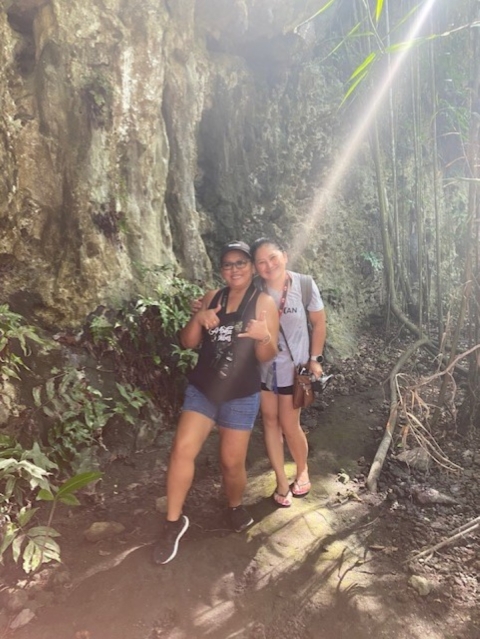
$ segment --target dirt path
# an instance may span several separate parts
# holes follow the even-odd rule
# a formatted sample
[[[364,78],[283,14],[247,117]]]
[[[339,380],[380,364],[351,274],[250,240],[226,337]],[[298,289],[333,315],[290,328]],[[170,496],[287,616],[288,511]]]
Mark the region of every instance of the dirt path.
[[[64,599],[38,610],[36,618],[25,627],[5,636],[21,639],[327,639],[413,639],[480,638],[480,631],[469,608],[459,611],[439,590],[422,599],[407,583],[410,574],[401,565],[401,548],[393,548],[398,531],[390,518],[390,506],[382,497],[369,495],[361,488],[359,459],[371,457],[378,429],[383,427],[381,390],[374,389],[351,397],[337,397],[323,410],[311,409],[304,420],[311,448],[310,463],[313,491],[306,499],[296,500],[290,509],[277,509],[268,497],[274,491],[273,476],[265,459],[261,431],[254,434],[249,455],[249,486],[246,500],[257,523],[245,534],[237,535],[226,531],[221,514],[222,501],[216,466],[216,438],[214,434],[199,461],[195,486],[185,508],[193,524],[181,544],[178,557],[165,567],[156,567],[150,562],[151,547],[159,517],[154,511],[155,497],[163,494],[165,461],[172,433],[167,434],[160,451],[137,456],[132,467],[115,461],[105,485],[103,502],[59,522],[67,547],[65,560],[76,588],[64,590]],[[107,518],[123,522],[127,529],[121,538],[92,546],[83,541],[82,532],[93,521]],[[119,565],[84,579],[86,572],[140,544],[146,545],[130,553]]]

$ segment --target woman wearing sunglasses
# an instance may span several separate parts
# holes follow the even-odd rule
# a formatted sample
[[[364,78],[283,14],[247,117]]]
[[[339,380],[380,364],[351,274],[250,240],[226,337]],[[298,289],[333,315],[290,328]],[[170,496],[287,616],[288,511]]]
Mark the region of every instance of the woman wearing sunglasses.
[[[186,348],[200,348],[198,363],[191,373],[171,454],[167,476],[167,514],[160,540],[154,550],[154,561],[158,564],[168,563],[176,556],[179,541],[188,528],[189,520],[182,512],[184,503],[193,480],[195,460],[213,427],[218,425],[220,440],[220,456],[224,488],[228,503],[227,515],[230,525],[238,533],[254,522],[241,503],[246,483],[245,463],[248,443],[260,403],[260,363],[270,361],[277,353],[279,319],[273,299],[253,285],[254,268],[249,246],[243,242],[230,242],[221,250],[221,274],[226,284],[225,288],[208,292],[204,297],[200,307],[180,333],[181,344]]]
[[[308,317],[302,301],[300,274],[287,270],[288,257],[284,249],[277,241],[267,238],[260,238],[252,244],[252,254],[256,270],[263,282],[263,289],[274,299],[280,319],[279,351],[273,361],[263,363],[261,367],[262,384],[261,409],[267,453],[276,476],[277,485],[272,498],[279,507],[291,507],[293,497],[304,497],[309,493],[311,486],[308,471],[308,442],[300,424],[300,410],[293,407],[293,382],[295,367],[306,364],[311,374],[317,379],[322,375],[323,351],[326,335],[326,320],[323,302],[316,284],[312,280],[312,294],[307,306]],[[296,465],[296,473],[293,483],[289,483],[284,466],[284,439]],[[309,335],[308,321],[312,327]]]

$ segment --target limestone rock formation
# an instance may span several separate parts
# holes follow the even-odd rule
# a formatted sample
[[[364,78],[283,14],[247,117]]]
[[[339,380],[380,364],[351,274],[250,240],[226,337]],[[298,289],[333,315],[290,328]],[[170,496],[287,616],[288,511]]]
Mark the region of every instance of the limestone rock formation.
[[[317,0],[231,0],[82,0],[2,0],[0,15],[0,106],[0,284],[10,308],[50,327],[79,324],[98,304],[119,303],[135,294],[146,272],[168,264],[190,278],[209,282],[220,244],[237,236],[250,240],[266,231],[298,236],[317,185],[334,159],[336,110],[343,87],[314,55],[321,38],[310,22],[299,30],[295,27],[319,9]],[[321,272],[323,290],[336,289],[339,259],[350,261],[359,235],[357,227],[345,233],[345,218],[351,215],[348,204],[339,197],[329,219],[320,219],[303,258],[311,262],[310,272]],[[349,295],[355,305],[353,283],[342,289]],[[334,234],[341,227],[341,239]]]

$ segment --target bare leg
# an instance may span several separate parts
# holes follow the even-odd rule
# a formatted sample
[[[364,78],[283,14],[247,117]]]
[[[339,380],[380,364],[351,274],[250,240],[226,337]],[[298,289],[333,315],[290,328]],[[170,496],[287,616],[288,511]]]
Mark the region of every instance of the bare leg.
[[[279,396],[270,391],[261,391],[261,409],[264,432],[265,443],[269,459],[276,476],[277,489],[280,494],[287,495],[289,488],[289,483],[285,473],[284,462],[284,444],[281,426],[279,420]],[[291,403],[291,396],[289,398]]]
[[[185,411],[181,414],[170,458],[167,479],[167,521],[177,521],[182,513],[184,502],[193,481],[195,469],[195,460],[211,430],[214,424],[212,420],[202,414],[191,411]]]
[[[225,491],[227,498],[229,507],[238,507],[242,502],[243,494],[246,486],[247,478],[245,464],[249,439],[250,439],[251,431],[236,430],[234,429],[219,427],[220,439],[220,458]]]
[[[296,478],[299,483],[303,483],[309,481],[308,468],[308,443],[305,434],[300,425],[300,409],[294,409],[292,403],[292,396],[288,395],[278,395],[279,409],[279,419],[282,431],[284,435],[290,452],[297,468]]]

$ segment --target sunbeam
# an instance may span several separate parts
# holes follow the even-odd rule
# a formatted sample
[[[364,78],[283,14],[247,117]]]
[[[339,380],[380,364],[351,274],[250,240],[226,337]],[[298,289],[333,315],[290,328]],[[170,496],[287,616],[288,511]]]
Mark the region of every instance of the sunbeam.
[[[316,194],[309,214],[303,228],[302,232],[297,234],[294,242],[290,250],[290,254],[293,260],[302,253],[319,221],[326,210],[330,200],[335,194],[341,180],[353,160],[366,132],[367,132],[384,97],[405,60],[411,48],[407,47],[398,54],[388,70],[384,80],[373,95],[367,110],[362,116],[361,120],[352,131],[348,141],[335,164]],[[428,0],[423,8],[419,13],[405,41],[413,42],[429,15],[436,0]]]

